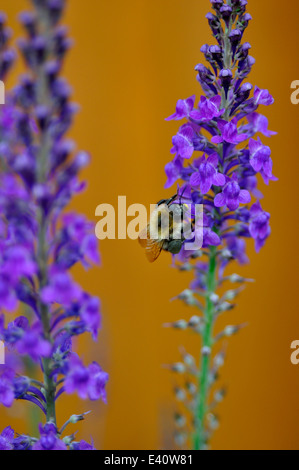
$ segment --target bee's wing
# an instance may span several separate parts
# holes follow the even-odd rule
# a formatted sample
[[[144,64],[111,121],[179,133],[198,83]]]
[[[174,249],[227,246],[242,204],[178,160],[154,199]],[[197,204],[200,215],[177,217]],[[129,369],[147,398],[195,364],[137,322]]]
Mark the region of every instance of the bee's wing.
[[[150,237],[149,236],[150,225],[147,225],[140,233],[138,239],[140,245],[144,248],[146,248]]]
[[[158,258],[161,253],[163,247],[164,241],[165,240],[152,240],[150,237],[150,224],[148,224],[148,226],[140,232],[140,234],[138,240],[140,244],[146,251],[146,255],[149,261],[153,262]]]
[[[157,260],[160,255],[163,248],[164,242],[164,240],[147,240],[146,253],[146,255],[150,263],[151,262],[152,263]]]

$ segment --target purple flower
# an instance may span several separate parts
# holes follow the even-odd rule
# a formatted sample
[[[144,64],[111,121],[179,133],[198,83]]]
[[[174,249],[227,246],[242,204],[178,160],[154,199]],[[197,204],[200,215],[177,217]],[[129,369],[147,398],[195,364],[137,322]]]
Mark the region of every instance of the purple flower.
[[[81,318],[85,325],[88,331],[92,333],[94,339],[96,339],[98,334],[99,329],[101,324],[101,318],[100,311],[101,307],[100,300],[96,297],[87,297],[87,299],[83,302],[80,313]]]
[[[81,441],[80,441],[79,445],[79,449],[77,450],[83,450],[87,451],[96,450],[92,442],[90,445],[89,443],[83,440]]]
[[[41,357],[49,357],[51,353],[52,349],[51,344],[43,338],[42,333],[41,324],[37,324],[29,329],[25,330],[23,335],[16,345],[18,352],[22,355],[26,355],[30,356],[33,361],[38,362]]]
[[[89,269],[91,264],[99,264],[98,242],[94,233],[94,225],[81,215],[66,212],[73,196],[83,191],[87,184],[80,181],[80,171],[91,161],[87,152],[75,152],[75,144],[67,139],[77,106],[71,103],[71,88],[60,75],[65,55],[70,46],[66,28],[58,25],[66,2],[62,0],[33,0],[31,12],[22,14],[20,18],[26,34],[19,44],[26,68],[26,74],[20,77],[16,85],[7,95],[7,105],[0,108],[0,153],[2,162],[0,176],[0,311],[14,311],[18,305],[31,315],[19,317],[5,325],[4,315],[0,314],[0,338],[6,345],[6,367],[0,366],[0,402],[7,407],[11,406],[14,399],[28,401],[38,406],[47,417],[49,423],[39,429],[41,436],[38,442],[29,436],[20,436],[13,441],[14,434],[9,427],[0,435],[0,447],[21,450],[30,450],[34,441],[34,450],[63,450],[67,448],[54,425],[56,401],[64,391],[63,385],[59,390],[58,380],[65,380],[68,386],[73,374],[80,372],[80,367],[71,361],[73,344],[72,338],[89,330],[95,340],[101,321],[99,300],[85,292],[72,278],[70,270],[77,262]],[[85,368],[81,362],[81,372],[86,370],[88,377],[87,395],[92,399],[105,398],[105,388],[106,374],[95,364]],[[0,12],[0,80],[4,80],[16,54],[8,48],[9,31],[5,25],[5,18]],[[41,384],[24,375],[23,365],[29,360],[40,364]],[[57,395],[47,393],[57,388]]]
[[[96,450],[94,446],[93,442],[90,444],[87,442],[83,440],[79,441],[81,442],[76,442],[71,444],[71,450],[76,450],[89,451]]]
[[[221,240],[219,236],[213,229],[213,220],[205,214],[203,214],[203,248],[206,248],[210,246],[218,246],[221,244]]]
[[[3,270],[7,273],[9,273],[11,280],[18,281],[22,277],[29,277],[35,274],[36,270],[36,265],[31,258],[30,253],[24,247],[20,246],[14,246],[7,249],[5,254]]]
[[[184,118],[188,118],[190,113],[193,109],[195,100],[195,95],[191,96],[191,97],[184,100],[178,100],[176,107],[176,112],[172,115],[166,119],[167,121],[174,120],[179,120]]]
[[[13,370],[9,369],[5,367],[1,374],[1,368],[4,366],[0,366],[0,403],[1,403],[6,407],[11,407],[13,403],[14,399],[14,393],[13,380],[15,375]]]
[[[228,122],[224,120],[218,120],[218,126],[221,133],[221,136],[217,135],[217,136],[212,137],[211,142],[217,144],[224,142],[230,143],[235,145],[240,143],[247,139],[249,135],[245,134],[240,134],[238,133],[237,122],[237,118],[235,117],[229,122]]]
[[[247,114],[247,119],[254,134],[258,132],[259,132],[266,136],[266,137],[270,137],[277,134],[276,132],[268,130],[268,119],[264,116],[258,113],[252,113],[248,115]]]
[[[59,439],[56,427],[53,423],[48,423],[43,427],[40,423],[39,427],[40,435],[40,440],[33,445],[32,450],[47,450],[45,451],[54,450],[67,450],[67,446],[63,441]]]
[[[207,263],[199,262],[195,264],[196,274],[196,278],[192,281],[190,285],[190,289],[195,290],[206,290],[206,277],[208,269],[208,267]]]
[[[96,400],[100,399],[107,403],[107,399],[106,392],[105,388],[109,378],[109,375],[101,369],[101,368],[97,363],[93,362],[89,367],[90,377],[89,396],[90,400]]]
[[[165,167],[165,171],[167,176],[167,181],[165,185],[165,189],[170,187],[180,178],[183,165],[182,160],[180,156],[176,155],[173,161],[167,163]]]
[[[221,240],[219,236],[209,227],[204,227],[203,230],[203,248],[206,248],[210,246],[218,246],[221,244]]]
[[[261,89],[258,87],[256,87],[254,93],[254,100],[256,105],[264,105],[268,106],[273,104],[274,102],[274,98],[270,95],[269,91],[265,89]]]
[[[0,273],[0,308],[5,309],[11,312],[15,310],[17,306],[17,300],[14,289],[6,275]]]
[[[56,303],[60,304],[64,306],[68,306],[75,302],[80,300],[82,296],[82,290],[79,285],[74,282],[70,274],[61,270],[59,270],[54,267],[51,272],[50,281],[49,285],[45,287],[42,291],[42,298],[43,302],[48,303]]]
[[[227,240],[227,246],[233,258],[237,260],[241,265],[246,264],[249,262],[248,256],[246,254],[246,244],[244,239],[234,236],[230,236]]]
[[[198,161],[199,162],[194,162],[194,166],[198,167],[198,171],[193,173],[190,179],[190,185],[196,188],[199,187],[202,194],[208,193],[213,185],[218,186],[224,186],[226,181],[224,175],[220,174],[217,170],[218,162],[218,158],[217,154],[211,154],[207,160],[204,154]]]
[[[177,153],[181,158],[185,159],[189,159],[192,157],[194,150],[194,146],[193,139],[195,138],[195,134],[193,128],[190,124],[184,124],[180,129],[177,135],[173,137],[172,142],[174,146],[170,153]]]
[[[102,370],[98,364],[94,363],[87,367],[84,366],[78,356],[72,354],[69,360],[69,371],[66,377],[64,388],[65,387],[65,392],[70,394],[77,392],[80,398],[84,399],[97,400],[100,398],[106,401],[106,397],[105,386],[108,380],[108,374],[102,371]]]
[[[79,441],[81,442],[75,442],[71,444],[71,450],[83,450],[87,451],[96,450],[94,446],[93,442],[90,444],[87,442],[83,440]]]
[[[251,197],[249,191],[245,190],[241,190],[241,189],[238,183],[238,176],[234,173],[231,179],[226,184],[223,189],[222,193],[217,194],[214,200],[215,207],[222,207],[226,206],[232,211],[236,210],[240,204],[246,204],[251,201]]]
[[[263,210],[259,201],[252,205],[250,212],[250,221],[249,230],[250,234],[255,241],[255,248],[258,253],[265,243],[267,238],[271,235],[271,229],[269,223],[270,218],[270,214],[264,211]]]
[[[241,288],[234,288],[226,293],[222,292],[227,281],[241,285],[247,280],[237,274],[223,276],[225,268],[235,261],[241,264],[247,263],[246,240],[253,237],[257,251],[262,247],[270,233],[269,214],[263,211],[259,202],[249,206],[252,197],[259,198],[264,197],[257,186],[260,179],[256,173],[260,173],[266,185],[271,180],[276,180],[272,173],[271,150],[256,137],[257,132],[269,137],[275,133],[269,130],[267,118],[257,112],[260,105],[270,105],[275,101],[268,91],[254,86],[247,79],[256,60],[248,54],[251,48],[250,43],[242,43],[245,30],[252,18],[246,11],[247,0],[211,0],[214,13],[209,13],[206,17],[217,45],[204,44],[200,49],[209,65],[197,64],[195,70],[204,95],[200,97],[198,108],[181,108],[171,118],[186,117],[188,121],[173,139],[173,148],[170,152],[176,154],[175,160],[166,165],[167,188],[179,180],[177,193],[183,202],[190,203],[192,208],[184,213],[192,223],[192,231],[185,235],[186,240],[177,246],[180,252],[173,256],[173,266],[182,271],[194,273],[194,279],[190,286],[179,298],[188,305],[198,307],[204,314],[193,317],[188,321],[175,322],[174,327],[181,329],[193,328],[201,337],[202,352],[201,359],[212,353],[214,323],[220,313],[230,310],[234,307],[233,302]],[[210,434],[206,409],[200,420],[193,416],[194,428],[192,432],[196,451],[207,447],[207,438]],[[207,384],[210,379],[213,386],[218,374],[218,368],[223,360],[220,353],[215,359],[212,369],[202,370],[202,379]],[[208,390],[200,388],[194,391],[194,401],[207,403],[213,400]],[[182,352],[182,364],[171,369],[179,372],[183,365],[187,375],[193,369],[186,360],[186,353]],[[217,341],[238,331],[240,327],[227,327],[216,337]],[[197,221],[195,205],[202,205],[203,219]],[[196,245],[188,242],[196,241],[203,242]]]
[[[212,99],[208,99],[204,96],[201,97],[199,105],[199,110],[195,110],[190,113],[190,118],[194,119],[194,120],[203,122],[213,120],[211,119],[217,118],[223,114],[223,110],[219,110],[221,103],[221,97],[218,95],[211,98]]]
[[[249,143],[250,159],[250,163],[252,167],[256,172],[260,172],[266,184],[268,184],[269,180],[273,179],[272,170],[273,163],[270,157],[271,153],[271,149],[267,146],[263,145],[260,138],[258,136],[257,141],[250,139]]]
[[[5,428],[0,435],[0,450],[13,450],[14,448],[14,435],[15,433],[13,429],[9,426]]]
[[[100,265],[101,261],[101,259],[98,250],[98,241],[94,234],[88,234],[84,239],[82,242],[82,251],[84,254],[86,259],[90,262],[96,265]]]

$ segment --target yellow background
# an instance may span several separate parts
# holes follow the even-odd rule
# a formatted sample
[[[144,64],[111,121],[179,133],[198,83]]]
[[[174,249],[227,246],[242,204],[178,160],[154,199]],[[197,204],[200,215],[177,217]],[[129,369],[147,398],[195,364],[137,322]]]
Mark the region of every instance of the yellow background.
[[[65,73],[74,90],[74,99],[82,106],[72,133],[79,147],[90,151],[94,158],[84,176],[88,181],[88,191],[74,201],[73,206],[93,219],[96,206],[101,203],[117,204],[117,195],[127,195],[128,204],[137,203],[151,204],[175,191],[164,191],[164,166],[170,159],[171,138],[177,128],[177,123],[167,123],[163,120],[174,111],[176,100],[196,93],[199,100],[201,89],[195,78],[194,66],[202,60],[201,45],[212,41],[205,15],[210,9],[209,0],[71,0],[65,20],[75,41],[75,45],[67,60]],[[299,3],[294,0],[284,4],[270,0],[249,0],[248,10],[254,18],[244,38],[252,44],[251,54],[257,59],[249,81],[270,90],[276,100],[275,106],[260,110],[269,117],[269,128],[280,133],[271,139],[275,173],[280,179],[265,189],[264,207],[271,212],[273,233],[265,248],[258,256],[250,243],[249,253],[251,264],[237,271],[256,279],[241,296],[235,313],[227,313],[221,321],[221,325],[248,322],[248,327],[229,341],[226,365],[222,371],[220,383],[228,385],[228,394],[219,410],[221,424],[212,441],[213,449],[299,449],[299,367],[290,363],[290,343],[299,338],[297,245],[298,119],[299,108],[290,103],[290,83],[299,78],[298,63],[298,25]],[[91,409],[93,413],[86,422],[77,426],[80,438],[94,436],[96,447],[106,449],[148,449],[171,448],[172,416],[175,407],[172,389],[176,379],[161,366],[179,359],[178,347],[182,345],[195,354],[199,349],[199,339],[186,332],[178,332],[161,328],[164,322],[192,316],[194,312],[178,303],[168,301],[189,285],[189,276],[170,269],[170,258],[165,254],[155,265],[149,265],[137,243],[132,241],[103,241],[101,245],[103,267],[86,273],[77,269],[77,278],[85,287],[101,297],[103,306],[103,327],[98,344],[94,345],[87,338],[80,344],[85,361],[97,360],[109,372],[108,405],[83,403],[75,398],[65,397],[59,404],[59,425],[73,413]],[[11,410],[0,410],[1,428],[11,423],[20,432],[27,430],[29,404],[20,403]],[[20,32],[16,19],[17,13],[28,6],[25,0],[1,0],[1,9],[7,12],[10,24],[18,36]]]

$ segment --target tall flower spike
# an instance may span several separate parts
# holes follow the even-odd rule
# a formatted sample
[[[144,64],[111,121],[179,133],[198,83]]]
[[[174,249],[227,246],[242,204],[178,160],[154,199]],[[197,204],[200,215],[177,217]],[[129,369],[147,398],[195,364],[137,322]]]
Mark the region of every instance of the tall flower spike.
[[[175,154],[174,160],[166,165],[167,188],[181,180],[182,184],[178,194],[188,193],[193,202],[202,203],[204,208],[203,225],[203,250],[191,252],[186,250],[184,242],[180,253],[174,256],[174,264],[181,271],[193,271],[195,277],[188,289],[177,297],[186,304],[198,309],[199,313],[189,321],[183,320],[172,325],[178,329],[189,329],[198,334],[201,340],[201,350],[199,363],[184,353],[179,368],[177,364],[170,369],[186,377],[186,388],[181,390],[179,397],[189,414],[189,419],[179,420],[179,444],[183,443],[182,436],[192,437],[193,445],[196,450],[208,448],[210,438],[217,423],[215,408],[218,402],[223,399],[224,393],[218,392],[212,400],[210,389],[218,377],[218,371],[224,360],[224,351],[215,356],[213,352],[213,345],[222,339],[237,334],[241,327],[230,326],[214,337],[214,324],[219,314],[234,308],[233,302],[240,292],[240,288],[230,290],[220,298],[216,289],[227,281],[241,285],[248,280],[236,275],[226,277],[224,273],[227,266],[235,261],[241,264],[248,262],[246,251],[246,240],[253,238],[257,252],[263,247],[271,232],[269,221],[270,214],[264,211],[259,201],[263,194],[257,189],[257,176],[259,172],[266,184],[276,179],[272,172],[271,150],[259,137],[253,138],[258,131],[268,138],[275,133],[268,130],[268,122],[265,116],[257,112],[259,105],[269,106],[274,101],[269,92],[245,82],[255,61],[249,54],[250,44],[241,42],[251,17],[246,11],[247,0],[210,0],[215,14],[208,13],[207,18],[217,45],[204,45],[201,50],[214,71],[202,64],[196,65],[197,77],[204,93],[200,98],[199,105],[193,109],[195,99],[180,100],[172,119],[186,119],[173,141],[174,146],[171,152]],[[187,432],[192,427],[192,436]],[[209,138],[204,137],[208,132]]]
[[[73,350],[72,338],[87,332],[96,340],[101,321],[100,301],[86,292],[73,279],[69,269],[80,262],[85,268],[100,262],[93,226],[84,216],[66,210],[71,199],[86,187],[79,180],[80,170],[89,163],[89,155],[84,152],[74,153],[75,145],[65,138],[77,108],[70,100],[70,87],[60,76],[64,57],[70,45],[66,29],[58,25],[66,4],[64,0],[32,0],[33,11],[22,13],[20,19],[26,31],[26,38],[19,42],[26,67],[26,73],[7,97],[7,104],[0,109],[0,156],[1,162],[0,185],[0,240],[1,248],[0,271],[0,308],[7,313],[0,316],[0,340],[4,341],[8,352],[5,365],[0,367],[0,403],[6,407],[12,407],[14,400],[29,401],[37,406],[44,416],[39,428],[40,436],[17,436],[9,426],[0,435],[0,450],[37,450],[91,450],[94,446],[84,442],[75,442],[75,435],[62,437],[67,425],[84,419],[84,414],[75,421],[71,418],[63,427],[56,413],[56,402],[62,395],[76,393],[83,399],[107,401],[105,389],[108,376],[96,362],[86,367]],[[8,31],[5,27],[4,17],[0,14],[0,78],[4,78],[15,54],[7,48]],[[41,370],[37,377],[26,377],[22,359],[35,362]],[[25,316],[15,318],[8,313],[14,312],[20,303]]]

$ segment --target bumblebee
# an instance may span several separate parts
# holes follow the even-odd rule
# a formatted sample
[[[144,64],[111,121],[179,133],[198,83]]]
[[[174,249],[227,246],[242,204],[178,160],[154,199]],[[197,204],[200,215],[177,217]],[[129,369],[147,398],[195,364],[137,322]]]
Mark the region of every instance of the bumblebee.
[[[185,204],[182,204],[181,197],[179,202],[175,202],[178,198],[178,194],[177,194],[169,199],[164,199],[158,202],[155,209],[152,214],[148,225],[140,234],[138,239],[140,244],[146,251],[146,255],[150,263],[152,263],[158,259],[162,251],[169,252],[172,254],[179,254],[185,241],[184,230],[187,220],[186,215],[189,207]]]

